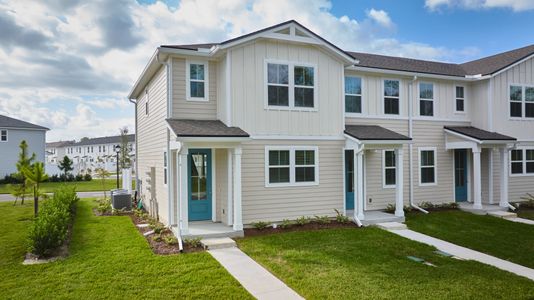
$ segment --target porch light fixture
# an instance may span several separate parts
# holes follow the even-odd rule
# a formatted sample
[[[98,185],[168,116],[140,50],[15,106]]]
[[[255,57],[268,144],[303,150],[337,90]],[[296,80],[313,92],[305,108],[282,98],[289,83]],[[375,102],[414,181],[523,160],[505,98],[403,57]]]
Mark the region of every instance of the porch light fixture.
[[[116,189],[119,189],[119,153],[120,155],[121,146],[119,145],[115,145],[114,150],[116,153],[116,185]]]

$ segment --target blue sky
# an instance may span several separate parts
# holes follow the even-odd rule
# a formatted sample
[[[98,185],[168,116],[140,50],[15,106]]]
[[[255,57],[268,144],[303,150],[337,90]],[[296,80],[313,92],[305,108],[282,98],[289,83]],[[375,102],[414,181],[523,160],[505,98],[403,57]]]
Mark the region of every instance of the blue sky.
[[[221,41],[291,19],[295,20],[342,48],[348,50],[452,62],[463,62],[534,43],[534,0],[376,0],[341,1],[317,0],[237,0],[229,1],[207,0],[175,0],[164,2],[152,0],[95,0],[91,1],[75,0],[66,1],[48,0],[0,0],[0,97],[0,113],[52,128],[46,137],[49,141],[117,134],[120,126],[134,130],[133,105],[128,102],[126,95],[154,51],[161,44],[199,43]]]

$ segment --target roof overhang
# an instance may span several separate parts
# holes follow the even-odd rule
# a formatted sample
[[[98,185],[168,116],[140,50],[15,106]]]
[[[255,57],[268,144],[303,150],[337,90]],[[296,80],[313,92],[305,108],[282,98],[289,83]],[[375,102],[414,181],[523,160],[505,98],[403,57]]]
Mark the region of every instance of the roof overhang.
[[[346,67],[347,70],[375,73],[396,75],[413,77],[413,76],[429,78],[448,80],[462,81],[469,82],[481,80],[490,78],[488,76],[479,76],[475,77],[469,76],[458,76],[444,75],[431,73],[427,73],[407,71],[388,69],[368,67],[364,67],[355,65]]]
[[[451,128],[444,128],[445,136],[445,145],[447,150],[454,149],[477,149],[484,148],[503,147],[507,147],[512,146],[518,142],[515,138],[501,138],[479,137],[469,134],[450,129]],[[488,132],[487,133],[499,135],[499,134]]]

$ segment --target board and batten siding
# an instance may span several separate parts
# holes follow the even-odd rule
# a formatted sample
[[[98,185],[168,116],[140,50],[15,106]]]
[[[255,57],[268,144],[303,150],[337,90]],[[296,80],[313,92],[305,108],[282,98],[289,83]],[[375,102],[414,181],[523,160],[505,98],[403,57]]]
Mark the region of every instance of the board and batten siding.
[[[172,63],[172,71],[173,75],[172,86],[173,101],[172,114],[173,118],[184,119],[217,120],[217,103],[218,87],[217,89],[218,67],[217,62],[213,61],[209,61],[208,68],[208,73],[209,95],[208,97],[209,101],[188,101],[186,95],[186,71],[187,59],[183,58],[173,58]]]
[[[343,130],[342,95],[343,91],[342,86],[343,64],[316,47],[292,44],[280,41],[278,42],[259,40],[230,50],[231,62],[231,78],[232,124],[241,128],[252,135],[281,135],[304,136],[340,136]],[[266,92],[265,63],[266,59],[311,64],[316,65],[315,76],[317,95],[316,104],[317,111],[266,109]]]
[[[228,180],[228,168],[227,149],[214,149],[215,163],[215,170],[216,184],[215,188],[216,200],[216,221],[221,222],[224,224],[227,224],[227,218]]]
[[[167,116],[167,79],[165,67],[161,67],[147,85],[149,109],[149,114],[145,115],[145,106],[147,99],[147,95],[144,91],[141,96],[137,101],[137,151],[138,177],[142,184],[141,196],[147,209],[156,209],[160,219],[164,223],[168,225],[168,216],[167,187],[163,184],[164,178],[163,167],[164,149],[166,148],[167,132],[167,126],[165,120]],[[150,182],[148,173],[151,171],[151,168],[155,168],[155,182]],[[151,205],[151,195],[150,188],[155,188],[155,202],[157,206]]]
[[[344,141],[296,141],[274,140],[256,140],[243,144],[242,165],[242,207],[244,224],[261,221],[280,221],[284,219],[293,220],[302,216],[328,215],[332,217],[336,215],[334,209],[343,210],[343,161],[342,157]],[[311,146],[317,146],[319,153],[319,185],[292,187],[265,187],[265,146],[298,146],[300,145]]]

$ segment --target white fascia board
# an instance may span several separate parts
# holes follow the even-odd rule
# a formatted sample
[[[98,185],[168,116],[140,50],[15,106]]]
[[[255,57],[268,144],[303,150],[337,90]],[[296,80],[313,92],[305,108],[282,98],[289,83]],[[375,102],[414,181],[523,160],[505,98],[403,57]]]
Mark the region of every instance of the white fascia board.
[[[416,72],[403,71],[391,70],[387,69],[375,68],[355,66],[350,66],[345,69],[355,71],[357,71],[386,74],[399,75],[414,77],[413,76],[428,78],[441,79],[448,80],[463,81],[470,82],[487,78],[470,78],[459,76],[453,76],[433,74]]]
[[[448,134],[450,134],[459,138],[473,142],[478,143],[476,144],[481,144],[482,141],[475,138],[470,137],[447,129],[444,129],[444,131]]]
[[[361,140],[362,143],[366,145],[398,145],[411,144],[414,142],[411,140]]]
[[[242,142],[250,140],[250,138],[248,137],[182,137],[178,136],[176,141],[191,142],[238,142]]]
[[[0,127],[0,129],[15,130],[22,130],[39,131],[48,131],[51,129],[45,128],[31,128],[13,127]]]
[[[150,69],[152,69],[155,64],[158,64],[157,60],[157,56],[159,53],[159,47],[158,47],[153,54],[145,67],[129,92],[127,97],[129,100],[136,99],[136,98],[139,93],[140,92],[136,90],[138,90],[140,86],[142,86],[146,85],[146,78],[148,74]]]

